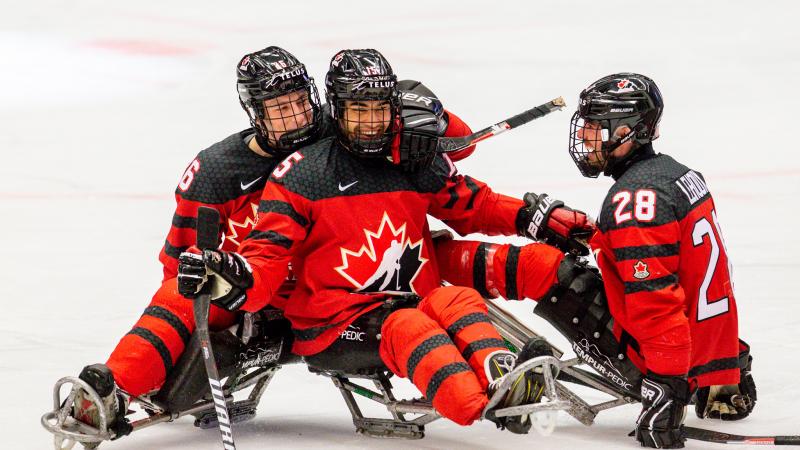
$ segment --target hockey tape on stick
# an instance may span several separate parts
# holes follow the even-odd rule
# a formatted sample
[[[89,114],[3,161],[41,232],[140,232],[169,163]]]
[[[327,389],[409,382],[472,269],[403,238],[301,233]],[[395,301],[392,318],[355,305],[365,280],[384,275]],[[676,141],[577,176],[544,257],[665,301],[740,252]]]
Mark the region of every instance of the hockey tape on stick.
[[[800,446],[800,435],[774,436],[751,436],[730,434],[716,431],[684,426],[684,431],[687,438],[697,440],[716,443],[727,444],[756,445],[785,445]]]
[[[436,152],[443,153],[454,152],[466,148],[479,142],[525,124],[559,110],[567,106],[562,97],[558,98],[516,115],[503,121],[464,137],[439,138]]]

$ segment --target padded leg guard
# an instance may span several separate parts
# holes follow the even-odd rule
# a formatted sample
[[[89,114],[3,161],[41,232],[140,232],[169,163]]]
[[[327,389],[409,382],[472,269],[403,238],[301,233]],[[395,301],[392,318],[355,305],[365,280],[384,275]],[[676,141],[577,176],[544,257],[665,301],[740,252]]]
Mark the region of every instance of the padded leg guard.
[[[617,338],[613,331],[613,320],[609,311],[601,278],[595,271],[568,254],[561,263],[558,270],[558,283],[538,303],[533,312],[549,322],[564,336],[568,339],[577,355],[597,372],[626,394],[636,398],[640,397],[640,388],[643,375],[640,369],[630,360],[629,352],[633,352],[626,343]]]
[[[482,411],[488,400],[477,377],[443,329],[432,319],[418,309],[402,309],[392,313],[385,321],[381,330],[380,355],[387,367],[394,373],[400,376],[409,378],[442,415],[461,425],[468,425],[480,417]]]

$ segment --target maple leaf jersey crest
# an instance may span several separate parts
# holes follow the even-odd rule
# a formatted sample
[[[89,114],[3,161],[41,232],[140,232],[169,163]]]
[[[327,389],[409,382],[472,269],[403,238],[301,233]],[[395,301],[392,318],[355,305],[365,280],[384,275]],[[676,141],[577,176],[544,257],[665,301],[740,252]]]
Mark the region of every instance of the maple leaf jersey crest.
[[[399,226],[395,226],[385,211],[377,231],[364,229],[366,242],[357,250],[341,248],[342,265],[334,269],[350,282],[359,292],[393,292],[416,293],[413,284],[415,278],[428,259],[422,257],[423,239],[413,242],[406,235],[406,222]]]

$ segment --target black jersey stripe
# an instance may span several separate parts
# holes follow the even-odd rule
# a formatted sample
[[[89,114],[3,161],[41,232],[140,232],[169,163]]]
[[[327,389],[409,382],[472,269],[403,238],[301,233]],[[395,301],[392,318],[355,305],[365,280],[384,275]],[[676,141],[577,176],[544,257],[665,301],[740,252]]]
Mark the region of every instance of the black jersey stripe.
[[[491,296],[486,287],[486,248],[489,244],[481,242],[478,246],[475,253],[473,261],[473,288],[479,292],[484,298],[490,298]]]
[[[728,358],[724,358],[713,360],[705,364],[693,367],[689,370],[688,375],[690,377],[694,377],[713,372],[724,370],[735,369],[739,368],[738,363],[738,357],[730,357]]]
[[[292,205],[286,202],[274,200],[263,200],[259,202],[258,213],[275,213],[287,216],[300,225],[305,228],[308,224],[308,219],[304,217],[292,207]]]
[[[515,300],[519,299],[519,295],[517,291],[517,274],[519,262],[519,255],[522,248],[511,245],[507,255],[505,271],[506,283],[506,300]]]
[[[464,180],[466,185],[471,192],[472,193],[466,207],[467,211],[468,210],[472,209],[474,204],[475,199],[480,190],[478,186],[471,177],[465,175]]]
[[[182,253],[188,249],[188,246],[184,246],[176,247],[170,244],[169,240],[165,240],[164,248],[166,255],[175,259],[178,259],[181,253]]]
[[[456,374],[471,371],[470,367],[466,363],[460,362],[452,363],[445,366],[436,371],[429,381],[426,391],[426,398],[432,401],[435,397],[442,383],[448,378]]]
[[[674,273],[666,276],[643,281],[629,282],[624,282],[625,294],[631,294],[645,291],[652,292],[660,290],[677,283],[678,277]]]
[[[196,217],[184,216],[174,213],[172,220],[172,226],[176,228],[185,228],[196,229],[197,220]]]
[[[135,327],[127,334],[137,336],[145,340],[154,347],[162,360],[163,366],[164,364],[165,373],[169,374],[169,373],[173,365],[171,354],[162,339],[148,329],[140,327]]]
[[[448,201],[443,207],[443,208],[448,209],[452,209],[455,205],[459,198],[459,197],[456,190],[456,186],[453,186],[448,189],[448,194],[450,195],[450,199]]]
[[[507,349],[504,341],[499,339],[493,338],[483,339],[474,341],[466,346],[462,352],[462,354],[465,360],[469,360],[473,355],[477,351],[489,348]]]
[[[273,243],[282,247],[289,249],[293,245],[293,241],[284,235],[280,233],[271,230],[263,231],[259,231],[253,230],[248,234],[247,239],[258,240],[268,240]]]
[[[625,247],[614,249],[614,256],[617,261],[632,260],[638,260],[648,258],[677,256],[679,253],[679,245],[677,244],[650,245]]]
[[[143,315],[154,317],[162,320],[171,326],[178,334],[185,345],[187,344],[191,336],[189,330],[181,320],[172,312],[165,308],[158,306],[149,306],[144,311]]]
[[[426,339],[415,348],[411,353],[406,363],[407,370],[406,370],[408,379],[413,381],[414,374],[418,365],[425,356],[434,350],[440,347],[453,344],[449,337],[443,334],[437,334]]]

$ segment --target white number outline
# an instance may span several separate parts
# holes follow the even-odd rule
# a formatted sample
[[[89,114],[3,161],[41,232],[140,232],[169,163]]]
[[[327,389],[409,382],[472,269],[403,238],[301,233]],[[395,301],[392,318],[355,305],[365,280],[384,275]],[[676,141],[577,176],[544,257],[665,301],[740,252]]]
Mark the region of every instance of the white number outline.
[[[613,196],[612,203],[619,203],[616,208],[614,215],[617,225],[635,218],[640,222],[652,222],[656,216],[656,209],[657,197],[655,191],[648,189],[640,189],[635,191],[633,206],[633,211],[623,211],[631,202],[632,196],[630,192],[626,190],[620,191]]]
[[[711,246],[711,251],[709,257],[709,261],[704,278],[698,292],[697,307],[697,323],[726,313],[730,310],[729,299],[727,296],[721,298],[713,301],[709,301],[707,292],[715,273],[720,254],[720,250],[718,245],[714,227],[706,218],[700,218],[695,224],[692,231],[692,238],[694,247],[697,247],[705,243],[705,237],[708,236],[708,241]],[[712,210],[712,219],[716,218],[715,214]]]
[[[615,211],[615,216],[616,224],[618,225],[621,223],[632,219],[632,215],[631,212],[623,212],[623,209],[627,207],[631,200],[631,195],[629,191],[619,191],[612,199],[612,203],[620,202]]]
[[[183,192],[188,190],[193,181],[195,173],[200,169],[200,164],[198,159],[194,159],[189,165],[183,175],[179,183],[178,188]]]
[[[647,189],[640,189],[635,192],[634,211],[634,217],[641,222],[650,222],[654,220],[656,215],[656,207],[657,197],[654,191]],[[643,210],[645,209],[650,211],[646,214]],[[646,200],[648,196],[651,200]]]
[[[277,166],[274,170],[272,174],[274,178],[280,179],[291,169],[293,162],[298,162],[303,159],[303,155],[298,152],[295,152],[290,155]]]

